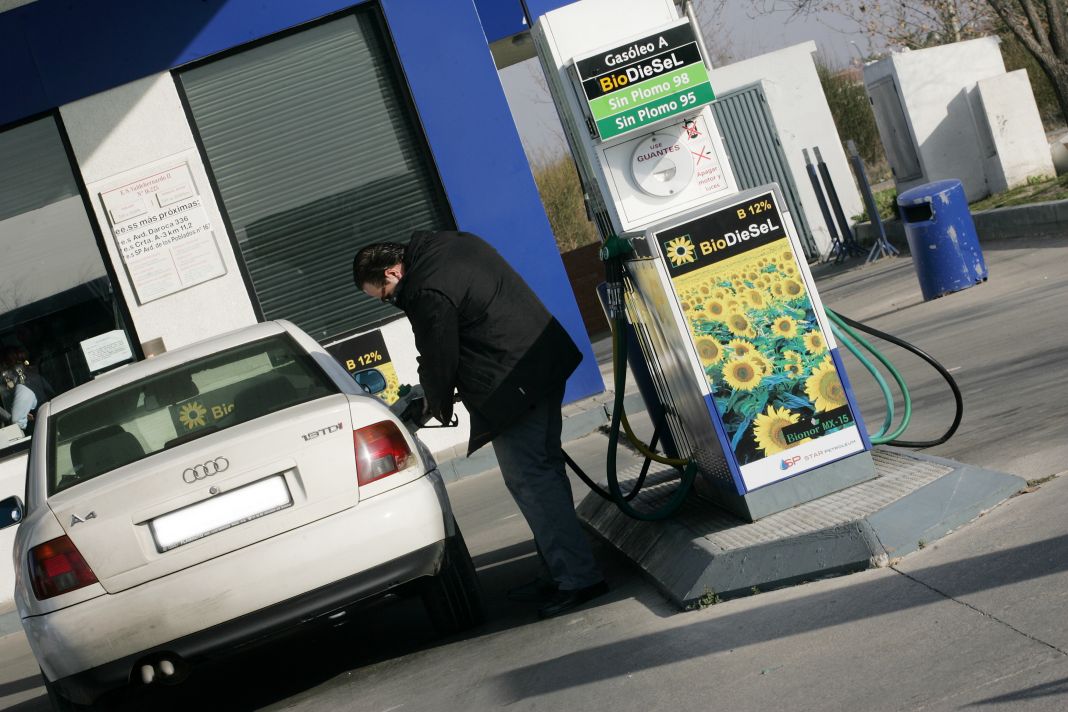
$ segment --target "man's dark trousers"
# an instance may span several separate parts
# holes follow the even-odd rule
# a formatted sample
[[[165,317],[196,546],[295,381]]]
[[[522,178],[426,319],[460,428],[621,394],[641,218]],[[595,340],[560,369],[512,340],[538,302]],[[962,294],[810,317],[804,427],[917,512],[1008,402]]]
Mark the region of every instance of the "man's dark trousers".
[[[539,401],[522,417],[497,435],[492,442],[505,483],[530,527],[552,577],[560,590],[576,590],[596,584],[603,578],[595,561],[587,538],[574,511],[574,504],[570,481],[566,474],[561,444],[563,384]]]

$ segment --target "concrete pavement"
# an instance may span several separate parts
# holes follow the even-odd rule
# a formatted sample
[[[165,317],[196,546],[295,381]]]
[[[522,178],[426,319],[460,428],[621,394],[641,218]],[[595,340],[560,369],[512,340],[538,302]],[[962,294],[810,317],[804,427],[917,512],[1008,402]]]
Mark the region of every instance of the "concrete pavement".
[[[1068,504],[1068,478],[1060,478],[1014,499],[936,544],[886,568],[755,595],[680,614],[603,552],[613,590],[603,600],[571,615],[543,622],[499,597],[509,578],[500,569],[513,565],[529,576],[533,556],[523,554],[522,531],[497,520],[493,535],[514,559],[483,558],[480,572],[498,606],[488,627],[464,637],[434,645],[419,644],[337,675],[313,688],[268,707],[275,710],[441,710],[461,703],[465,709],[564,710],[578,709],[634,711],[655,709],[825,712],[865,710],[1063,710],[1068,699],[1068,660],[1063,613],[1068,580],[1068,548],[1062,515]],[[455,483],[453,493],[463,520],[478,511],[496,482],[492,472]],[[395,622],[384,621],[384,636]]]

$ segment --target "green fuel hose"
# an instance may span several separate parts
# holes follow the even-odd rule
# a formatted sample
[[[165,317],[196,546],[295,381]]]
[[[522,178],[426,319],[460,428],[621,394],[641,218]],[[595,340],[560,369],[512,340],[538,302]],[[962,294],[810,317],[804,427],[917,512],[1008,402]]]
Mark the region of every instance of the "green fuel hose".
[[[946,368],[931,356],[911,343],[827,309],[827,313],[832,321],[832,332],[858,359],[872,375],[880,386],[887,405],[887,415],[882,428],[870,437],[872,444],[887,444],[911,448],[925,448],[941,444],[949,440],[959,427],[963,416],[963,399],[958,384]],[[955,412],[951,426],[937,439],[926,441],[911,441],[899,439],[909,424],[912,415],[911,396],[904,379],[900,373],[882,353],[856,332],[862,331],[907,350],[931,365],[942,377],[951,389],[955,403]],[[871,361],[861,356],[852,341],[853,338],[877,358],[888,370],[901,390],[904,405],[901,424],[891,433],[886,434],[893,419],[893,399],[882,376]]]
[[[656,453],[635,436],[624,413],[627,359],[626,319],[623,312],[622,297],[623,266],[621,256],[630,253],[629,243],[614,238],[606,242],[602,254],[606,267],[609,286],[612,337],[614,397],[610,425],[606,470],[608,490],[606,491],[586,475],[565,452],[565,461],[592,491],[612,502],[627,516],[641,521],[660,521],[672,516],[685,501],[698,473],[697,464],[691,460],[671,458]],[[665,503],[652,510],[638,510],[630,504],[644,483],[650,460],[673,466],[681,471],[680,480],[674,492]],[[646,458],[641,474],[629,493],[623,494],[618,478],[617,455],[621,425],[628,439]]]

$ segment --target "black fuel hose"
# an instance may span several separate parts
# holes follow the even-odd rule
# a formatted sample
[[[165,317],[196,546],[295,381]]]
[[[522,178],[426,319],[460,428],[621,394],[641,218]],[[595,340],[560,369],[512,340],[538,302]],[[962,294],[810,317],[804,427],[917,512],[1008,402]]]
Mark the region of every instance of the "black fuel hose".
[[[949,386],[955,401],[955,413],[951,425],[939,438],[927,441],[913,441],[896,439],[888,441],[887,444],[910,448],[926,448],[942,444],[949,440],[956,432],[962,420],[963,414],[963,400],[961,391],[955,380],[946,368],[929,354],[918,347],[900,338],[835,312],[838,318],[851,327],[860,330],[884,340],[910,352],[928,363],[939,373]]]
[[[566,452],[561,450],[566,463],[591,490],[606,500],[613,501],[611,494],[595,483]],[[646,456],[638,477],[629,493],[624,495],[624,499],[629,502],[637,496],[646,481],[652,458]],[[647,446],[654,450],[658,442],[661,429],[664,423],[662,418],[655,429],[651,440]]]

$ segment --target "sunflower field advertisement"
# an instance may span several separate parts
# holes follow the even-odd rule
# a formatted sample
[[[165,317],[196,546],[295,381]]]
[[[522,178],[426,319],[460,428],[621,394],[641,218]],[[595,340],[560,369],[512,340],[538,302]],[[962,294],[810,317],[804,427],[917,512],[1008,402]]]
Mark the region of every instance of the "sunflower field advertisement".
[[[810,294],[772,193],[765,193],[656,234],[671,280],[714,404],[747,488],[760,486],[864,449],[846,393],[830,352],[831,347],[817,317],[818,300]]]

